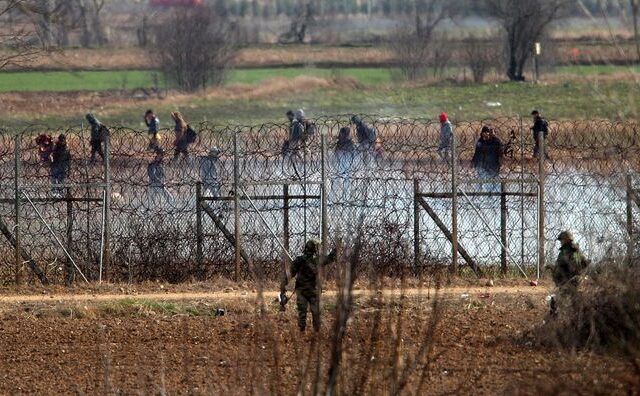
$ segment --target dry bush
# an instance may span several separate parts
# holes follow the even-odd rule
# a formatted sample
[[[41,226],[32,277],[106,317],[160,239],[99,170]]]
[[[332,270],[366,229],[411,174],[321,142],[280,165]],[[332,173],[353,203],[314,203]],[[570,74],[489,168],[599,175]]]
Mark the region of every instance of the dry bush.
[[[465,39],[464,44],[463,56],[467,65],[470,69],[475,83],[483,83],[485,76],[492,68],[496,67],[499,62],[500,55],[493,43],[481,39],[475,36],[470,36],[469,38]]]
[[[427,65],[430,49],[430,41],[418,37],[413,31],[405,29],[398,29],[394,35],[391,45],[401,72],[404,77],[411,81],[417,80],[424,75]]]
[[[156,29],[156,55],[159,59],[161,67],[167,79],[175,81],[182,88],[189,91],[205,88],[209,85],[218,85],[222,83],[226,69],[230,66],[236,52],[236,46],[233,35],[234,27],[226,17],[217,13],[212,8],[201,8],[197,9],[177,9],[165,24],[159,25]]]
[[[537,342],[546,346],[621,353],[628,357],[640,375],[640,268],[637,261],[631,266],[621,266],[611,263],[606,267],[601,267],[592,272],[582,284],[581,290],[572,299],[566,298],[559,300],[559,314],[556,319],[547,321],[536,333]]]

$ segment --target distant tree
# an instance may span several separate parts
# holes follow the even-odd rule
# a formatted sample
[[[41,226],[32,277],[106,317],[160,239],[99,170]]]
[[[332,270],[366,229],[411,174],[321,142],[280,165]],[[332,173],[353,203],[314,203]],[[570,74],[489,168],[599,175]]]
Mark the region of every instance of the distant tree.
[[[456,9],[452,7],[454,3],[450,0],[414,0],[415,30],[416,36],[426,41],[430,40],[434,31],[441,22],[452,15]]]
[[[177,83],[181,88],[191,91],[211,85],[218,85],[223,81],[224,75],[236,53],[237,49],[234,41],[233,26],[227,17],[217,14],[211,7],[201,7],[196,9],[186,8],[176,8],[167,21],[156,27],[156,51],[161,67],[166,78]]]
[[[470,36],[464,40],[464,47],[463,56],[468,67],[470,68],[474,82],[479,83],[483,82],[486,74],[491,68],[498,64],[499,54],[492,42],[487,42],[475,36]]]
[[[79,11],[82,30],[81,43],[83,47],[98,46],[104,45],[107,41],[102,23],[101,13],[105,4],[105,0],[76,0],[73,2]]]
[[[12,23],[22,21],[15,21],[13,14],[18,18],[25,18],[29,20],[37,19],[39,10],[26,2],[19,0],[4,0],[0,2],[0,18],[11,17],[11,23],[6,23],[0,33],[0,47],[3,51],[0,52],[0,70],[12,66],[21,66],[41,56],[44,52],[43,44],[40,40],[41,35],[36,35],[32,30],[27,28],[22,23]]]
[[[295,12],[291,19],[289,30],[280,35],[278,41],[281,43],[303,43],[305,39],[309,29],[315,21],[315,15],[316,11],[312,0],[299,0],[295,8]]]
[[[639,20],[640,6],[640,0],[630,0],[633,27],[634,31],[634,38],[636,49],[637,57],[637,61],[640,62],[640,40],[639,23],[638,18]]]
[[[548,26],[561,15],[562,12],[573,0],[485,0],[486,12],[500,22],[504,31],[506,39],[506,53],[508,58],[507,75],[511,81],[524,81],[524,68],[533,51],[534,43],[540,39]]]
[[[391,48],[395,55],[400,68],[407,79],[414,80],[422,76],[426,68],[430,65],[436,70],[442,70],[450,58],[450,51],[444,43],[445,40],[435,40],[434,31],[445,19],[454,15],[457,9],[451,8],[451,0],[413,0],[413,6],[415,22],[412,29],[406,26],[398,28],[391,40]]]

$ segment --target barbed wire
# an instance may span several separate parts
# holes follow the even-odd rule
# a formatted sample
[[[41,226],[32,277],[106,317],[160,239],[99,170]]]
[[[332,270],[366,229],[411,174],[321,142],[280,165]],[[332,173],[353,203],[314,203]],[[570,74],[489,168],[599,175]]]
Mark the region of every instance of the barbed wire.
[[[103,276],[112,280],[164,279],[173,281],[233,274],[235,249],[219,229],[219,224],[234,231],[234,162],[238,165],[241,241],[245,253],[271,277],[278,275],[284,255],[280,245],[284,242],[294,256],[307,238],[321,234],[322,135],[326,136],[327,205],[329,240],[348,239],[361,215],[365,214],[366,247],[362,265],[368,270],[392,274],[409,269],[418,270],[451,262],[451,245],[433,217],[420,207],[414,220],[415,197],[414,180],[418,182],[420,196],[446,226],[452,224],[451,167],[441,149],[440,124],[428,120],[388,119],[372,116],[358,117],[376,135],[370,142],[348,115],[308,120],[301,138],[292,142],[289,122],[247,126],[198,124],[196,138],[176,150],[173,130],[162,130],[155,144],[146,131],[110,126],[111,238],[112,261]],[[98,279],[103,239],[103,187],[106,172],[99,154],[92,160],[90,131],[82,128],[53,129],[37,125],[21,131],[0,130],[0,216],[9,230],[15,230],[15,150],[19,142],[19,185],[34,204],[21,200],[20,227],[23,248],[38,262],[51,279],[62,282],[68,259],[46,227],[50,226],[88,278]],[[562,229],[573,229],[585,251],[596,260],[626,251],[629,226],[627,216],[627,176],[636,177],[640,167],[638,123],[600,120],[552,121],[545,145],[544,175],[546,260],[553,260],[555,235]],[[501,264],[500,232],[504,232],[509,265],[534,266],[538,251],[537,202],[540,162],[533,156],[534,140],[528,121],[515,117],[454,123],[459,190],[458,236],[461,246],[482,266]],[[490,126],[503,145],[499,179],[489,179],[472,163],[482,126]],[[35,141],[40,134],[65,135],[71,156],[69,170],[54,180],[55,166]],[[16,266],[11,244],[4,237],[0,242],[0,282],[11,282],[21,269]],[[204,202],[217,214],[218,222],[204,214],[198,230],[197,183],[202,183]],[[344,134],[343,127],[350,127],[350,139]],[[198,257],[198,239],[202,248],[202,259]],[[416,234],[418,250],[413,250]]]

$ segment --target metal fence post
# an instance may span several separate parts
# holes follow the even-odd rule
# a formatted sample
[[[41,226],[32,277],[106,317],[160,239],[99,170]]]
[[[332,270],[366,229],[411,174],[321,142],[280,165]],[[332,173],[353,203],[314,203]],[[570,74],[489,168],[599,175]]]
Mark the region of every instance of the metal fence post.
[[[71,189],[67,187],[66,192],[66,208],[67,212],[66,237],[66,242],[67,246],[70,251],[72,250],[73,236],[73,205]],[[67,283],[70,284],[73,282],[75,273],[72,262],[67,258],[66,270],[67,272]]]
[[[283,246],[285,251],[283,257],[283,270],[282,274],[286,279],[288,276],[288,270],[290,263],[289,255],[290,247],[290,227],[289,210],[290,206],[289,195],[289,187],[287,184],[283,184]]]
[[[458,154],[455,128],[451,138],[451,166],[452,176],[451,180],[452,202],[452,225],[451,229],[452,237],[452,257],[451,272],[457,273],[458,269],[458,202],[457,195],[458,191],[457,182],[457,160]]]
[[[21,135],[16,132],[14,143],[15,148],[14,151],[15,158],[14,169],[15,174],[14,181],[14,198],[15,220],[15,262],[16,268],[15,281],[17,285],[22,282],[22,267],[21,244],[21,235],[20,220],[21,216],[20,211],[21,207],[20,204],[21,196],[20,198],[21,179]]]
[[[202,196],[202,182],[198,181],[196,184],[196,235],[196,254],[197,270],[200,276],[204,279],[203,258],[203,237],[202,214],[202,208],[201,204]]]
[[[506,275],[507,272],[507,242],[508,244],[507,235],[507,213],[506,190],[506,183],[502,181],[501,186],[500,204],[501,212],[500,220],[501,236],[501,272]]]
[[[321,135],[321,227],[322,255],[323,259],[326,258],[327,252],[327,235],[328,231],[327,214],[327,173],[326,169],[327,153],[327,137],[324,131]]]
[[[632,176],[628,173],[626,177],[626,223],[628,236],[627,245],[627,253],[626,255],[628,264],[631,264],[633,259],[635,243],[634,236],[633,214],[633,210],[632,199],[633,189]]]
[[[234,169],[233,178],[234,206],[234,224],[235,232],[234,230],[235,244],[235,271],[234,276],[236,281],[239,281],[240,275],[241,253],[241,241],[240,218],[240,203],[239,168],[239,158],[238,137],[239,131],[234,131],[233,144],[234,154],[233,165]]]
[[[544,268],[545,262],[545,207],[544,203],[545,195],[545,172],[546,144],[543,131],[538,131],[538,138],[539,145],[538,156],[538,172],[539,176],[538,211],[538,257],[537,276],[540,277],[541,269]]]
[[[104,171],[105,185],[104,204],[105,208],[104,213],[104,250],[103,267],[99,274],[99,282],[102,282],[102,277],[104,268],[110,268],[111,252],[111,179],[110,156],[111,145],[110,144],[110,133],[106,133],[104,141],[105,148],[104,153]]]
[[[414,178],[413,185],[413,199],[414,221],[414,273],[417,273],[419,267],[420,257],[420,209],[418,205],[417,198],[419,194],[419,182],[417,178]]]
[[[524,123],[522,117],[518,116],[519,120],[520,134],[520,203],[520,223],[521,227],[520,254],[520,265],[524,267],[525,257],[525,221],[524,219],[525,213],[524,204],[525,206],[524,195],[525,163],[524,155],[525,151],[525,134]]]

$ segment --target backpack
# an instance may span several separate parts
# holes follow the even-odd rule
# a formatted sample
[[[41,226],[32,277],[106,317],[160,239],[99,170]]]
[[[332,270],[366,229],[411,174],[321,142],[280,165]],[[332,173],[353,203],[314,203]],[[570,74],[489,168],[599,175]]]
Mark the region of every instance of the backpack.
[[[185,135],[185,141],[189,144],[193,143],[196,141],[197,137],[197,132],[189,125],[187,125],[187,129]]]
[[[377,138],[377,132],[375,128],[371,126],[367,126],[367,138],[369,142],[374,143],[376,142]]]

